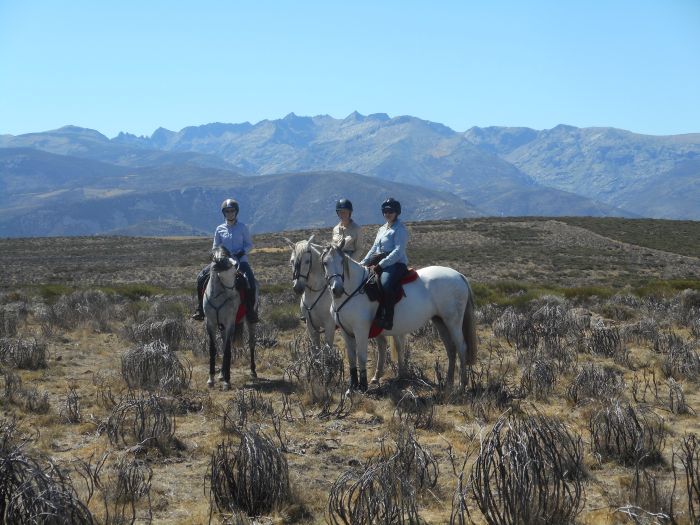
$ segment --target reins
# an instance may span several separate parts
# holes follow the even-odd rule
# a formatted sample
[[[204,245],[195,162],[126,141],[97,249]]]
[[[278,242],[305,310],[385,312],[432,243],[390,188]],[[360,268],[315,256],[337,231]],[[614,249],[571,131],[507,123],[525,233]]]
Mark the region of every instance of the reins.
[[[334,307],[334,303],[332,300],[331,308],[335,314],[335,316],[339,325],[347,335],[354,335],[343,326],[339,313],[342,309],[351,299],[357,295],[360,295],[364,293],[364,286],[368,283],[372,276],[372,273],[368,270],[366,275],[363,267],[363,275],[359,285],[351,294],[347,294],[344,289],[343,292],[347,297],[337,309]],[[330,279],[339,276],[344,285],[344,276],[347,269],[348,276],[350,275],[349,264],[347,260],[347,256],[344,252],[340,251],[341,255],[343,258],[343,274],[334,274],[326,278],[328,287]]]
[[[217,327],[222,326],[219,315],[220,310],[231,300],[234,298],[234,294],[237,293],[235,286],[235,278],[233,286],[227,286],[221,278],[218,271],[213,271],[220,284],[224,289],[220,291],[213,297],[211,297],[206,293],[204,298],[208,305],[215,310],[217,319]],[[225,300],[217,306],[211,301],[216,298],[225,293],[227,296]],[[232,291],[234,293],[226,293]]]

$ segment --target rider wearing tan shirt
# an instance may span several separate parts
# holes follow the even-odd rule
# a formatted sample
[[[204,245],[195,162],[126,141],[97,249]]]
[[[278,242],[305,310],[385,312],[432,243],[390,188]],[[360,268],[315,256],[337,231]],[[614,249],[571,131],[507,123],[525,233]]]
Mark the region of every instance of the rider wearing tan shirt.
[[[344,239],[343,251],[352,258],[354,254],[359,255],[363,253],[363,239],[361,227],[351,219],[353,209],[351,201],[342,197],[336,204],[336,212],[341,221],[333,228],[333,235],[332,239],[334,244],[338,244]]]

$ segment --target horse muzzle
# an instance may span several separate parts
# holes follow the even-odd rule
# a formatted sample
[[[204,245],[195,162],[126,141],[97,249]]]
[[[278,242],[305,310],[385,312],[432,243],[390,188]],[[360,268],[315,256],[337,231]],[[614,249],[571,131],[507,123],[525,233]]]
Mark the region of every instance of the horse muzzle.
[[[343,294],[344,293],[344,289],[343,285],[337,282],[335,282],[331,284],[331,293],[332,291],[334,297],[336,298],[340,298]]]
[[[297,295],[301,295],[304,291],[305,287],[305,283],[301,282],[300,278],[295,280],[293,282],[293,290]]]

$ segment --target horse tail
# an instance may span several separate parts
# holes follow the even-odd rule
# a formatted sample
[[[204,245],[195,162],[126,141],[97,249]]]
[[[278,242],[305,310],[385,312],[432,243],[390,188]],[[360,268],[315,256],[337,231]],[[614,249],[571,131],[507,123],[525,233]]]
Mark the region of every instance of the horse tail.
[[[468,294],[468,299],[462,322],[462,333],[467,346],[465,360],[466,364],[473,365],[476,363],[478,340],[476,329],[475,307],[472,290],[466,277],[461,275],[467,286]]]

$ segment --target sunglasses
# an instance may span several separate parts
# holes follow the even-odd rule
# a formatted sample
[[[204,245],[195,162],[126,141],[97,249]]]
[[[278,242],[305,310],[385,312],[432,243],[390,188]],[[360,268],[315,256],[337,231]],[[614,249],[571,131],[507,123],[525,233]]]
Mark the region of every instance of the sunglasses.
[[[382,213],[385,214],[392,214],[397,213],[393,210],[382,210]]]
[[[228,209],[224,209],[224,213],[237,213],[237,210],[233,209],[234,208],[230,208]]]

